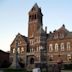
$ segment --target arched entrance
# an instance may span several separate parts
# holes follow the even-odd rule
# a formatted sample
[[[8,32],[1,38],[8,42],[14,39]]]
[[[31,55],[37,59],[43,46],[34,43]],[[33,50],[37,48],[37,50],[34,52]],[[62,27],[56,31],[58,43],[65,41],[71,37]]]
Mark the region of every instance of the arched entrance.
[[[30,58],[30,64],[34,64],[34,58]]]

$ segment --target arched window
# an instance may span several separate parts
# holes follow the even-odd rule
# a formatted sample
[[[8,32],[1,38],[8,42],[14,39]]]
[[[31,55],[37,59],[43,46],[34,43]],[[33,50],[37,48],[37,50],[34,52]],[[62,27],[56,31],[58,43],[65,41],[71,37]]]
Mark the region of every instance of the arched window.
[[[31,58],[30,60],[30,64],[34,64],[34,58]]]
[[[61,43],[60,48],[61,46],[61,51],[64,51],[64,43]]]
[[[17,50],[18,52],[19,53],[20,53],[20,49],[19,46]]]
[[[39,51],[39,47],[37,45],[37,53]]]
[[[21,47],[21,53],[25,52],[24,51],[24,47]]]
[[[35,15],[35,20],[36,18],[36,13]]]
[[[33,47],[32,49],[31,47],[33,53],[34,50]]]
[[[49,52],[52,52],[53,50],[53,45],[51,43],[49,46]]]
[[[15,53],[15,48],[13,48],[13,53]]]
[[[29,19],[30,22],[32,20],[32,16],[30,14]]]
[[[53,61],[53,56],[52,53],[49,57],[49,61]]]
[[[67,54],[67,60],[70,61],[71,61],[71,54]]]
[[[55,47],[55,52],[59,51],[58,50],[58,44],[56,42]]]
[[[30,48],[30,52],[34,52],[34,48]]]
[[[64,34],[62,33],[60,33],[60,37],[61,39],[64,38]]]
[[[54,37],[54,39],[57,39],[58,38],[58,34],[55,34]]]
[[[67,42],[67,51],[70,51],[70,42]]]
[[[43,48],[43,46],[39,46],[39,49],[42,50]]]

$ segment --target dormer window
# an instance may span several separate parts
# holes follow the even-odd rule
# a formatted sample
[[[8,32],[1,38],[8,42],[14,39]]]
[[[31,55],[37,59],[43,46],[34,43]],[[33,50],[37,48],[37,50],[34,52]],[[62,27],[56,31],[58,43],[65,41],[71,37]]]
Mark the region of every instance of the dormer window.
[[[58,34],[55,34],[54,37],[54,39],[57,39],[58,38]]]
[[[64,34],[62,33],[60,33],[60,38],[64,38]]]

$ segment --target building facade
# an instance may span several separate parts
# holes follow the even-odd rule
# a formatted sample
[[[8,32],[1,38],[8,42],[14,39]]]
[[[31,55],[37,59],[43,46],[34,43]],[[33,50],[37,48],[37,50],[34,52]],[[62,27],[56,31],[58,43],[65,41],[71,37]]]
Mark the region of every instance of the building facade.
[[[21,33],[18,33],[13,41],[10,46],[10,60],[12,63],[12,59],[14,55],[16,46],[16,38],[18,38],[18,48],[17,48],[19,59],[22,63],[24,63],[26,67],[32,67],[32,68],[37,66],[37,67],[41,65],[42,64],[47,65],[45,64],[52,63],[56,63],[61,61],[65,63],[70,63],[72,60],[72,32],[70,32],[66,29],[64,23],[63,26],[53,32],[47,33],[47,28],[46,26],[44,31],[43,27],[43,23],[42,20],[43,22],[42,18],[43,20],[43,15],[41,11],[41,9],[36,3],[29,12],[29,16],[28,27],[28,37],[25,36],[20,34]]]
[[[8,67],[10,63],[9,62],[9,55],[10,53],[2,51],[1,49],[0,51],[0,68],[3,68]]]

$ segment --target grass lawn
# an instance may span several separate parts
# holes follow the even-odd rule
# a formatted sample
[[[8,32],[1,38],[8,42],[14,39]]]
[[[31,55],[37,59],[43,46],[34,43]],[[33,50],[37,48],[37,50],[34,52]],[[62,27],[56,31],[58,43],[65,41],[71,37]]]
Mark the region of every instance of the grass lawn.
[[[3,70],[3,72],[28,72],[24,69],[0,69],[1,70]]]
[[[63,70],[60,72],[72,72],[72,70]]]

